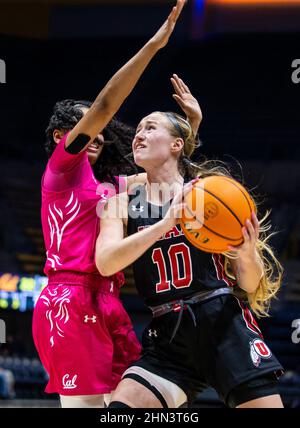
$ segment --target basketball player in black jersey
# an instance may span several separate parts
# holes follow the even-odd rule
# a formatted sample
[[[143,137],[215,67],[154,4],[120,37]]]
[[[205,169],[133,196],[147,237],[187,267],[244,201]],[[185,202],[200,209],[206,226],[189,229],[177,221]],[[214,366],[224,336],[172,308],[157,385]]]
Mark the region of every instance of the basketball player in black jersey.
[[[194,247],[184,236],[178,223],[178,218],[183,207],[183,196],[191,190],[190,173],[196,166],[190,163],[189,159],[195,147],[193,133],[188,122],[180,116],[172,113],[154,112],[143,119],[138,126],[133,143],[133,151],[136,164],[144,168],[147,173],[147,184],[133,189],[130,195],[120,194],[105,207],[101,221],[101,228],[96,247],[96,264],[102,275],[109,276],[133,263],[135,282],[139,293],[153,313],[153,319],[143,333],[143,349],[141,358],[127,370],[112,397],[111,407],[174,408],[193,401],[197,394],[207,387],[213,387],[228,407],[283,407],[277,388],[277,378],[283,369],[264,341],[259,328],[248,306],[232,293],[236,288],[252,297],[264,285],[275,288],[273,283],[267,281],[263,262],[256,247],[259,237],[259,223],[254,213],[243,229],[244,244],[234,249],[236,259],[229,259],[229,264],[234,275],[229,275],[224,255],[204,253]],[[252,301],[253,309],[259,307],[259,302]],[[173,202],[167,190],[172,187]],[[157,184],[164,186],[164,190],[158,190]],[[128,236],[123,235],[126,226]]]

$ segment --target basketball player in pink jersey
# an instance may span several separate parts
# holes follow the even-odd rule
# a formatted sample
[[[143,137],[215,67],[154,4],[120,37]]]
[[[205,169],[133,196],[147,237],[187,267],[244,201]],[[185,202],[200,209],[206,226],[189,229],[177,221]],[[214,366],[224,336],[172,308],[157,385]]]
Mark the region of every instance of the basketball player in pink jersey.
[[[166,45],[186,0],[178,0],[166,21],[158,31],[138,53],[115,74],[99,94],[89,110],[80,103],[77,108],[81,109],[83,116],[73,129],[56,129],[53,133],[53,138],[58,144],[48,162],[42,181],[42,223],[47,256],[45,271],[49,278],[48,284],[41,294],[36,304],[33,319],[33,337],[41,360],[49,376],[46,393],[59,393],[62,407],[104,407],[104,395],[114,390],[126,368],[139,357],[140,346],[133,331],[131,322],[119,299],[119,287],[124,283],[123,274],[117,273],[110,277],[103,277],[98,272],[94,260],[95,244],[99,231],[99,219],[97,213],[108,199],[126,184],[115,179],[117,189],[110,183],[99,183],[94,176],[89,159],[93,162],[101,155],[103,138],[102,131],[130,93],[153,56]]]

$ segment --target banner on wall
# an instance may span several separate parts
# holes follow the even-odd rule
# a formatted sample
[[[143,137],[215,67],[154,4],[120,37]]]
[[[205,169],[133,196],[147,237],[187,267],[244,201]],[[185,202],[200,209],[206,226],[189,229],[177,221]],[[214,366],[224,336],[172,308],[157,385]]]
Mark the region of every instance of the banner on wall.
[[[37,275],[30,277],[17,275],[9,273],[0,273],[0,309],[10,309],[22,311],[32,310],[43,288],[47,285],[48,279],[46,276]]]

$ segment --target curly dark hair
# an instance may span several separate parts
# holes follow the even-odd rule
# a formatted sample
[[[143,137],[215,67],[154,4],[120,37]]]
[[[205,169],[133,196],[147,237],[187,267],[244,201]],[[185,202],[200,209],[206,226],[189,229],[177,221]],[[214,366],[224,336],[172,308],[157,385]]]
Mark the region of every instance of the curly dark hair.
[[[114,117],[107,125],[102,132],[104,137],[104,147],[96,163],[92,166],[94,174],[97,180],[102,182],[107,181],[116,184],[114,177],[120,174],[130,175],[138,172],[137,168],[129,158],[131,151],[131,146],[135,133],[134,128],[125,124]],[[85,100],[78,100],[66,99],[55,104],[53,112],[46,130],[46,142],[45,147],[48,157],[51,156],[56,146],[56,144],[53,138],[53,133],[55,129],[67,132],[73,128],[83,116],[81,107],[85,107],[89,108],[93,103]]]

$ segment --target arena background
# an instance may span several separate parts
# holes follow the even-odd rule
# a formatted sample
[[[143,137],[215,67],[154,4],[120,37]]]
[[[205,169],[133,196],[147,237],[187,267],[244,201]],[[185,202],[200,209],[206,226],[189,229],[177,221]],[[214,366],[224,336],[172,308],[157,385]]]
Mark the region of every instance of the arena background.
[[[287,371],[279,383],[285,407],[300,407],[300,142],[299,102],[300,98],[300,49],[300,0],[190,0],[167,47],[156,56],[119,112],[119,118],[135,126],[142,116],[154,110],[178,110],[172,98],[171,74],[175,72],[184,78],[202,106],[204,118],[200,133],[203,144],[196,157],[203,153],[208,157],[225,160],[239,173],[236,159],[241,163],[244,182],[260,196],[260,214],[271,207],[273,228],[277,233],[271,241],[285,269],[284,281],[279,298],[272,306],[271,317],[260,322],[267,342]],[[65,98],[94,99],[98,92],[117,69],[136,52],[161,24],[174,2],[170,0],[134,1],[66,0],[36,2],[12,1],[0,4],[0,127],[1,131],[0,238],[0,319],[6,323],[6,343],[0,344],[0,407],[58,407],[56,395],[47,396],[43,391],[47,379],[34,348],[31,332],[32,308],[39,292],[46,282],[43,276],[44,250],[40,219],[40,181],[46,162],[44,147],[44,133],[54,102]],[[133,320],[135,329],[139,337],[150,315],[136,295],[130,269],[126,270],[127,282],[121,296]],[[214,391],[209,389],[195,400],[194,407],[223,407]]]

